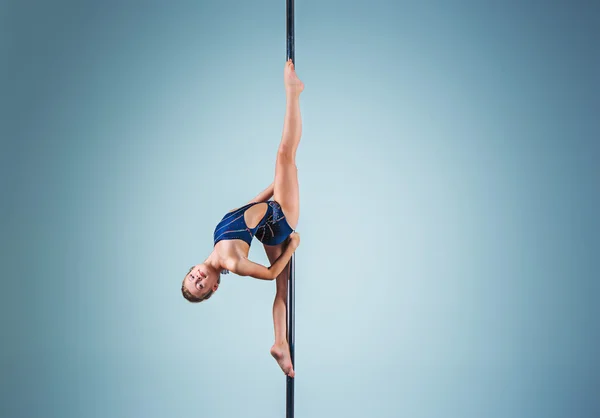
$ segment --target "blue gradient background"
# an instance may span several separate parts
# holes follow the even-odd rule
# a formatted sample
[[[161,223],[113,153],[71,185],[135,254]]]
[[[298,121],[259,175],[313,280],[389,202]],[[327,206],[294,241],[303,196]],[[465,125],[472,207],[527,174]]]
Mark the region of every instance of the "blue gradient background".
[[[391,1],[357,2],[296,0],[297,70],[307,87],[301,101],[305,129],[298,154],[302,207],[297,265],[296,417],[592,418],[600,416],[599,233],[600,159],[600,9],[591,2]],[[284,110],[282,72],[285,55],[285,5],[283,1],[2,2],[0,7],[2,276],[0,384],[0,416],[14,418],[145,417],[283,417],[285,408],[285,378],[267,352],[273,340],[271,314],[275,284],[227,275],[214,299],[200,306],[186,303],[178,290],[184,273],[212,249],[212,230],[224,212],[250,199],[272,181]],[[250,254],[255,261],[268,263],[259,245]]]

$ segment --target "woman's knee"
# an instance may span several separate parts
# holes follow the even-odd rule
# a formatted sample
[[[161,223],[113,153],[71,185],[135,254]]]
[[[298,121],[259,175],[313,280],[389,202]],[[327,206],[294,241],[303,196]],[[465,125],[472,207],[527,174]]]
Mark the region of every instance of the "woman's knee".
[[[277,157],[277,161],[280,163],[286,164],[295,165],[294,158],[295,160],[295,151],[294,147],[284,144],[282,144],[278,149]]]
[[[280,297],[287,298],[287,284],[288,276],[287,271],[284,270],[277,278],[276,281],[276,297]],[[286,268],[287,270],[287,265]]]

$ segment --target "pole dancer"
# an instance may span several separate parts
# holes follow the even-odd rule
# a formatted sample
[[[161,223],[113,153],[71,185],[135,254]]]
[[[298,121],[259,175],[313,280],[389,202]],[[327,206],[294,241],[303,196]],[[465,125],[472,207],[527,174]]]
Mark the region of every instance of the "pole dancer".
[[[296,152],[300,141],[302,128],[299,99],[304,86],[296,74],[293,62],[290,58],[284,65],[284,82],[286,97],[286,108],[282,135],[276,156],[275,175],[273,183],[242,207],[232,210],[225,214],[214,230],[214,246],[212,251],[203,262],[192,267],[183,279],[181,290],[184,298],[193,303],[206,301],[218,290],[222,273],[232,272],[240,276],[247,276],[263,280],[276,280],[276,294],[273,306],[273,317],[275,341],[270,351],[286,376],[294,378],[294,371],[289,346],[286,336],[286,317],[287,287],[290,269],[286,267],[300,243],[300,236],[295,230],[299,217],[299,189],[296,162]],[[270,263],[269,267],[253,262],[247,258],[253,237],[257,238],[263,245]]]

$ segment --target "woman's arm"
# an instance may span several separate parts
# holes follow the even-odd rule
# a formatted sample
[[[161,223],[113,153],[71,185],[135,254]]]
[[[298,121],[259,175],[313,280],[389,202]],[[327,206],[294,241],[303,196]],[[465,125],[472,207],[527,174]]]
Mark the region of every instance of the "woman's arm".
[[[237,260],[228,261],[226,264],[226,268],[230,271],[241,276],[250,276],[258,279],[267,280],[274,280],[283,270],[289,261],[294,252],[299,245],[300,239],[298,233],[292,233],[284,251],[270,267],[266,267],[260,264],[252,262],[245,257]]]

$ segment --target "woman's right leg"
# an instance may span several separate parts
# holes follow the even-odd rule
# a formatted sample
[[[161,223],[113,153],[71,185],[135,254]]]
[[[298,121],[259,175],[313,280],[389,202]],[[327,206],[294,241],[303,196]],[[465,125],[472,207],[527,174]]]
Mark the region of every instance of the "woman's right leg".
[[[290,354],[289,345],[287,339],[287,286],[289,271],[289,263],[276,279],[276,293],[273,305],[273,317],[275,341],[270,351],[272,356],[276,359],[283,372],[291,377],[295,376]],[[284,244],[280,244],[275,246],[264,245],[265,251],[270,262],[273,263],[280,257],[284,250]]]
[[[292,62],[288,61],[285,66],[284,79],[286,94],[286,109],[283,132],[277,155],[274,185],[274,200],[280,204],[288,222],[292,229],[296,228],[299,217],[299,189],[297,171],[295,160],[297,149],[300,141],[302,130],[299,97],[304,87],[303,83],[297,77]]]

